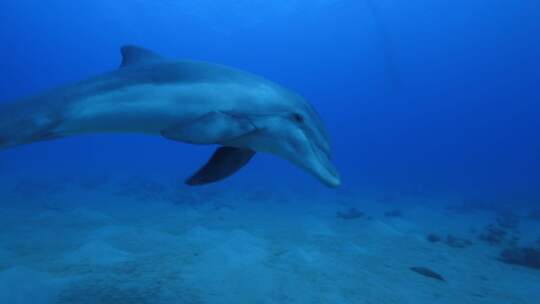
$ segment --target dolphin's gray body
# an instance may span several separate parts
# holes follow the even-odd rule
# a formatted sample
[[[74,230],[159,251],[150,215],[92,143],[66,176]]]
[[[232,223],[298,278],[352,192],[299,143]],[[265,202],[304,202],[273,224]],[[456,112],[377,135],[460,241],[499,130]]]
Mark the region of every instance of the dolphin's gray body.
[[[330,161],[330,143],[321,119],[312,107],[298,95],[270,81],[236,69],[210,63],[168,60],[148,50],[133,46],[124,46],[122,50],[123,61],[119,69],[103,75],[53,90],[37,96],[2,105],[0,109],[0,148],[8,147],[84,133],[105,132],[134,132],[158,135],[172,140],[196,144],[221,144],[208,163],[186,181],[191,185],[203,184],[220,180],[231,175],[247,163],[256,151],[272,153],[288,160],[308,171],[330,186],[340,185],[339,176]]]

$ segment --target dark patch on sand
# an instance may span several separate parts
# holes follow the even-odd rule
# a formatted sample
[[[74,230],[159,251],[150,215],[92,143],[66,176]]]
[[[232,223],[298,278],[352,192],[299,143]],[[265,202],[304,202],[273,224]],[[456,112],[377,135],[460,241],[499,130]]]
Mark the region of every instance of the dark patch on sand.
[[[353,208],[351,208],[344,212],[337,212],[336,215],[337,217],[342,219],[349,220],[363,218],[365,215],[365,213],[358,210],[359,209]]]
[[[431,278],[437,280],[445,282],[446,281],[444,277],[438,273],[426,267],[411,267],[410,270],[423,276]]]
[[[439,235],[435,234],[430,234],[426,236],[427,241],[428,241],[432,243],[437,243],[443,240],[441,238]]]
[[[516,247],[502,250],[500,255],[499,260],[505,263],[518,265],[534,269],[540,269],[540,250],[530,247]]]

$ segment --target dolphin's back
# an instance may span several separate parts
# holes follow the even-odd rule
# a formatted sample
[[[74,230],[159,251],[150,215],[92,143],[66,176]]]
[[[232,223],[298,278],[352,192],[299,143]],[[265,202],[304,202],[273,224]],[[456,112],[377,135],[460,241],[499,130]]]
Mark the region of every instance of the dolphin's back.
[[[169,62],[165,62],[122,68],[110,75],[116,78],[117,77],[124,85],[135,84],[150,83],[154,84],[185,83],[187,84],[205,82],[209,83],[216,82],[233,82],[237,83],[262,82],[268,82],[267,80],[247,72],[216,64],[204,62],[190,61],[173,61]]]
[[[145,86],[190,85],[200,83],[225,83],[229,82],[249,84],[256,81],[260,82],[265,80],[243,71],[221,65],[203,62],[158,60],[146,63],[128,65],[108,73],[54,89],[39,95],[0,105],[0,148],[13,146],[60,137],[52,131],[61,124],[64,118],[63,111],[79,101],[91,99],[96,96],[101,96],[113,92],[121,92],[137,86]]]

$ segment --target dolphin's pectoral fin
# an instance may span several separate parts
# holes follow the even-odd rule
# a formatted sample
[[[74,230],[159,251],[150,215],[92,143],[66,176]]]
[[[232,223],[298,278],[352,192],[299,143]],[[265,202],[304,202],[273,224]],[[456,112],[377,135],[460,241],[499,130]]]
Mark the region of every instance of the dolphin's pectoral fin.
[[[161,132],[162,136],[168,139],[196,144],[222,144],[256,130],[255,126],[248,119],[218,111],[213,111],[193,120],[184,121],[166,129]]]
[[[200,169],[196,173],[186,180],[186,184],[193,186],[216,182],[232,175],[248,163],[255,153],[255,151],[248,149],[229,147],[219,147],[214,153],[209,161]]]
[[[196,144],[225,144],[234,140],[253,133],[257,130],[250,120],[237,115],[216,111],[212,111],[196,119],[181,122],[161,132],[162,136],[168,139]],[[226,146],[217,149],[207,163],[192,176],[186,180],[186,184],[191,185],[200,185],[218,181],[230,176],[248,163],[255,153],[253,150]]]
[[[126,45],[121,48],[122,62],[119,68],[122,68],[133,65],[151,63],[160,61],[165,60],[162,56],[150,50],[140,47],[132,45]]]

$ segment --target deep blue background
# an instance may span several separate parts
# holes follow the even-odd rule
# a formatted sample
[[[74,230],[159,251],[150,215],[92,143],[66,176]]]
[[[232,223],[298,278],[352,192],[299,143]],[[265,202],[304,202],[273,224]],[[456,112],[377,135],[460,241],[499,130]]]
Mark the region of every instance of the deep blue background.
[[[58,0],[1,0],[0,5],[0,100],[9,100],[116,68],[120,60],[118,48],[125,43],[139,44],[171,57],[212,61],[239,67],[265,76],[300,92],[314,104],[325,119],[334,141],[336,163],[343,175],[344,189],[392,189],[473,193],[481,192],[503,197],[534,197],[540,190],[540,3],[535,0],[509,1],[351,0],[197,1],[165,0],[160,1]],[[31,169],[48,175],[61,171],[70,175],[95,170],[124,171],[185,177],[207,158],[213,148],[182,145],[157,138],[129,135],[97,135],[32,145],[2,152],[0,166],[12,170]],[[262,185],[272,179],[278,184],[295,183],[319,188],[315,180],[284,162],[269,156],[259,156],[231,183],[257,179]]]

